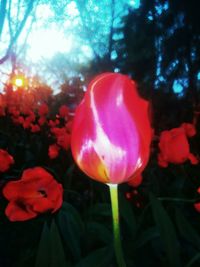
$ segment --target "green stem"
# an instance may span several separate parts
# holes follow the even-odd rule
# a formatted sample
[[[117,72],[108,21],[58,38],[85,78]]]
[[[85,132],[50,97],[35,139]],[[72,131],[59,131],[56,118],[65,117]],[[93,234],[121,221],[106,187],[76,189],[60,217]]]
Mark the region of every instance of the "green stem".
[[[116,184],[108,184],[110,192],[111,202],[112,210],[113,226],[114,240],[114,244],[115,252],[117,263],[119,267],[126,267],[126,264],[124,260],[122,248],[121,243],[120,234],[119,217],[118,198],[118,185]]]

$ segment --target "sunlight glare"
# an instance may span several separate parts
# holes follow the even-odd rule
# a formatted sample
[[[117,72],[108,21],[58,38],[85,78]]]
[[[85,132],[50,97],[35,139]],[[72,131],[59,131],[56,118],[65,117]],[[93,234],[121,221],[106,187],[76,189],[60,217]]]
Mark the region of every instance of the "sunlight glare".
[[[36,61],[42,58],[51,58],[55,53],[60,52],[66,53],[70,51],[72,47],[73,39],[72,35],[66,36],[62,32],[57,29],[52,27],[52,28],[38,30],[33,33],[29,41],[30,45],[29,56],[32,60],[32,61]]]

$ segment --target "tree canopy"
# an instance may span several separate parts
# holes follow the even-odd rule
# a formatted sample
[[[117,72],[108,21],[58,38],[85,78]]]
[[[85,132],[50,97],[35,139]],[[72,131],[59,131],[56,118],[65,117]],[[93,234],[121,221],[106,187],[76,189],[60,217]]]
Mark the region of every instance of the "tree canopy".
[[[12,1],[2,0],[0,7],[0,23],[1,51],[0,65],[10,60],[14,70],[18,61],[25,62],[30,68],[29,60],[26,61],[28,52],[23,54],[27,47],[27,39],[34,23],[41,27],[41,19],[46,26],[46,30],[52,22],[61,28],[66,38],[73,33],[72,46],[68,52],[59,52],[51,58],[44,58],[31,67],[35,69],[37,75],[44,76],[49,81],[54,79],[54,84],[60,85],[71,76],[81,77],[87,81],[91,76],[104,71],[118,71],[128,74],[137,81],[142,89],[150,94],[155,90],[179,93],[179,95],[186,93],[192,99],[197,99],[199,83],[200,48],[199,44],[200,36],[200,19],[198,13],[198,2],[194,1],[162,0],[147,1],[141,0],[138,8],[134,8],[127,0],[119,1],[114,0],[94,1],[83,1],[79,0],[73,1],[39,1],[35,0],[25,1],[20,0]],[[51,16],[47,17],[37,16],[37,7],[48,6],[51,11]],[[18,42],[20,36],[23,32],[24,45]],[[19,60],[19,53],[22,52]]]

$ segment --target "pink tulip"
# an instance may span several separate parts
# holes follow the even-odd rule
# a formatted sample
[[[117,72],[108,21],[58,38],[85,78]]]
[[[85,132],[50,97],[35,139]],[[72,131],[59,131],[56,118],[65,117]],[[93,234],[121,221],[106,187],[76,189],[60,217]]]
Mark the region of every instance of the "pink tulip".
[[[105,73],[96,77],[90,84],[83,100],[76,111],[72,130],[71,143],[72,153],[75,160],[82,171],[92,178],[103,183],[114,184],[118,184],[129,181],[129,179],[139,175],[145,167],[149,158],[150,145],[152,134],[148,112],[148,102],[141,98],[138,94],[135,83],[127,76],[117,73]]]

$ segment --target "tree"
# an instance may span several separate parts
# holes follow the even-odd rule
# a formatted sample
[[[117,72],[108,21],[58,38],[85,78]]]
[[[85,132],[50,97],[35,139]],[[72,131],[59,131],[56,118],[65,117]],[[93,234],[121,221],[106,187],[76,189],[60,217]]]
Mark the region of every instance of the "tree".
[[[112,58],[112,53],[114,49],[113,45],[114,41],[113,37],[116,29],[120,21],[120,17],[126,12],[127,8],[127,0],[118,1],[114,0],[90,1],[77,0],[71,2],[67,0],[67,6],[70,7],[73,12],[69,9],[63,6],[63,2],[61,1],[52,2],[52,6],[54,10],[57,15],[57,20],[63,25],[66,18],[70,19],[72,28],[74,24],[75,26],[73,30],[76,34],[76,38],[79,45],[79,50],[83,44],[91,49],[92,55],[91,69],[93,73],[101,72],[106,70],[111,72],[114,68]],[[65,29],[66,35],[70,29]],[[69,13],[72,12],[73,14]]]
[[[138,11],[130,10],[128,15],[123,18],[124,27],[123,28],[123,37],[121,41],[117,43],[116,50],[119,56],[116,61],[116,63],[120,71],[131,74],[133,78],[137,80],[142,88],[146,88],[150,92],[150,88],[161,89],[166,92],[172,92],[176,84],[180,84],[190,97],[197,100],[197,75],[199,71],[200,50],[199,46],[200,32],[199,28],[200,20],[196,1],[164,0],[166,1],[157,0],[151,1],[143,0]]]
[[[14,1],[10,0],[1,0],[0,5],[0,34],[1,46],[1,50],[4,53],[0,55],[0,64],[3,64],[6,60],[11,59],[13,59],[12,54],[13,56],[13,50],[15,45],[16,45],[20,35],[25,27],[27,23],[29,17],[34,8],[34,7],[38,1],[36,0],[23,1],[21,0]],[[8,27],[8,32],[7,30]]]
[[[165,71],[167,80],[179,80],[191,100],[196,102],[198,96],[197,87],[197,75],[199,71],[200,57],[200,48],[199,44],[200,36],[200,18],[198,13],[199,7],[199,3],[193,0],[191,1],[173,1],[169,0],[168,4],[169,6],[168,11],[165,18],[165,23],[168,28],[168,33],[163,39],[163,60],[162,64]]]
[[[132,9],[129,9],[129,12],[123,17],[122,22],[123,27],[118,34],[118,36],[121,32],[122,39],[116,41],[114,45],[118,56],[116,59],[116,67],[122,72],[128,74],[135,80],[139,83],[141,90],[143,90],[146,88],[151,92],[155,85],[157,74],[158,49],[159,29],[157,23],[155,23],[157,15],[155,11],[154,1],[149,1],[145,0],[141,2],[140,8],[136,10]]]

